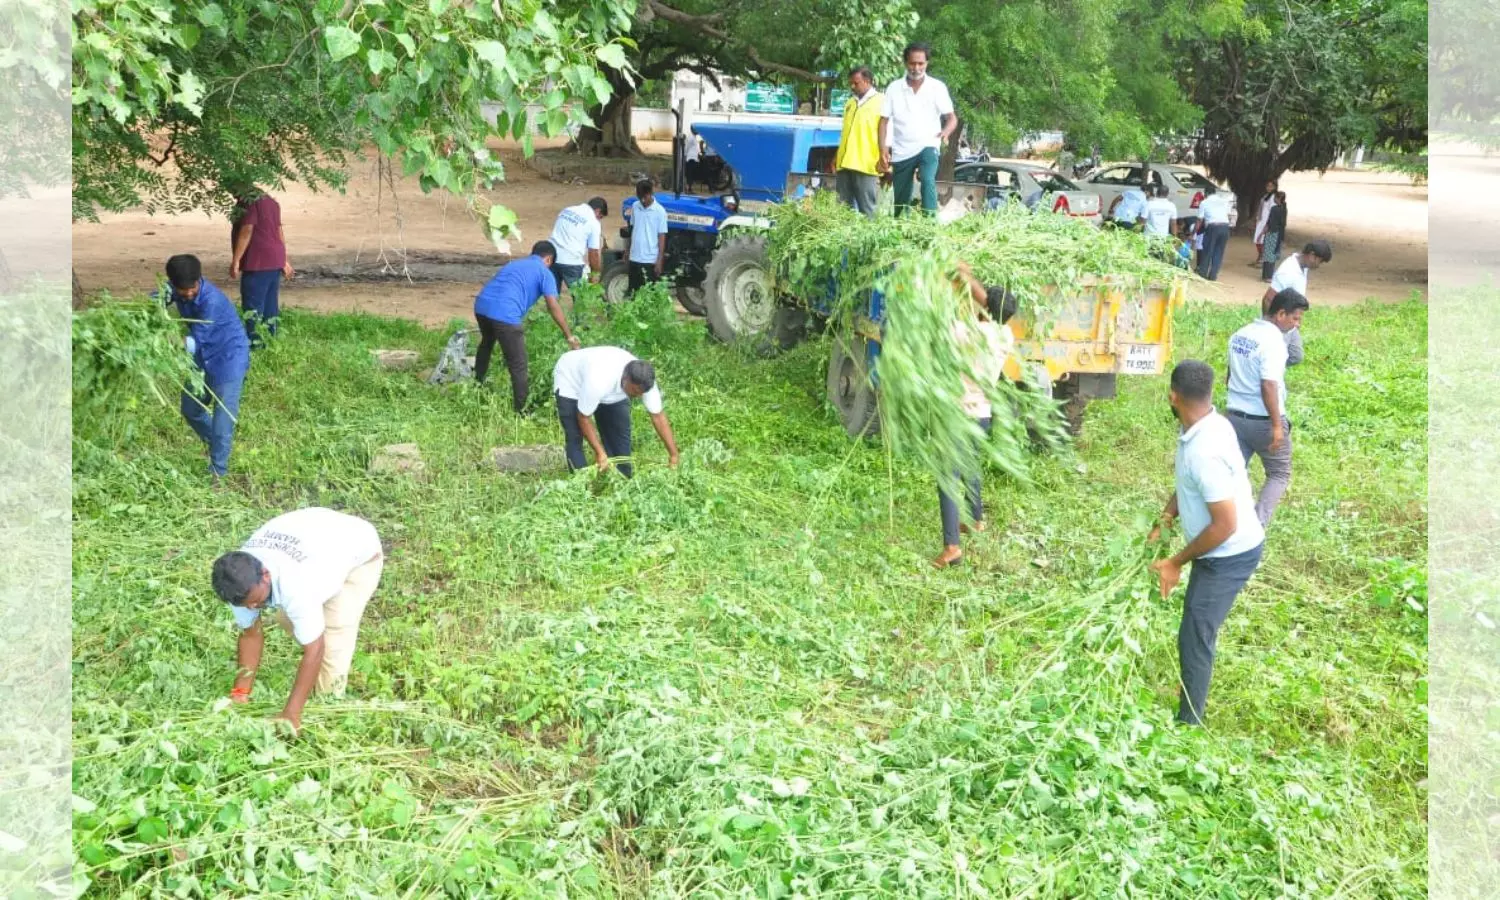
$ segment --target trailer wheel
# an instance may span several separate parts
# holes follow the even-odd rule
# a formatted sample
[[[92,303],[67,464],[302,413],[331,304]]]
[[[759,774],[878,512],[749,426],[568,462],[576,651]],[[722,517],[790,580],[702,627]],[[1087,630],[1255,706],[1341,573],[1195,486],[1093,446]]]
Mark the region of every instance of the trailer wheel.
[[[622,257],[605,265],[602,270],[600,280],[604,302],[611,304],[623,303],[629,296],[629,263],[626,258]]]
[[[676,299],[683,308],[693,315],[702,316],[706,315],[706,292],[704,286],[683,286],[679,285],[676,289]]]
[[[771,328],[777,305],[773,282],[766,258],[766,237],[762,234],[741,234],[729,238],[716,250],[707,268],[705,283],[705,305],[710,330],[718,340],[728,343],[764,334]]]
[[[1076,439],[1082,434],[1086,408],[1089,402],[1088,398],[1082,396],[1077,379],[1071,379],[1054,383],[1051,397],[1058,402],[1069,434]]]
[[[851,437],[872,437],[879,434],[878,393],[870,379],[868,360],[868,339],[857,336],[837,336],[833,341],[827,380],[828,399],[835,409],[846,432]]]

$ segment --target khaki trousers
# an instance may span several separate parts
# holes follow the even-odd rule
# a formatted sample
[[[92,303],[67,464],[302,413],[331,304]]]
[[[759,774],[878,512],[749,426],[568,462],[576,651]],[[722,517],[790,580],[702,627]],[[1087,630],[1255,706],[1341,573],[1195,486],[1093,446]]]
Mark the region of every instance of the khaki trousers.
[[[340,592],[324,603],[325,630],[324,635],[325,649],[315,693],[343,696],[357,641],[359,626],[367,604],[377,587],[383,567],[383,555],[378,554],[372,559],[350,571]],[[292,624],[283,611],[278,611],[277,622],[288,634],[292,634]]]

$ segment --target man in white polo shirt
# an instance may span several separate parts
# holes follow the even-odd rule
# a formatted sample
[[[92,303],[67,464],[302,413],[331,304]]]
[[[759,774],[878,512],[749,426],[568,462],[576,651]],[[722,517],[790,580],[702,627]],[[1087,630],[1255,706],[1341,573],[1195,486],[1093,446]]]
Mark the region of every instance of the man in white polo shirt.
[[[1264,316],[1238,330],[1229,341],[1228,366],[1229,370],[1226,415],[1234,429],[1247,467],[1252,456],[1260,456],[1267,478],[1256,504],[1256,515],[1262,526],[1268,526],[1275,510],[1290,484],[1292,451],[1291,426],[1286,410],[1285,376],[1288,356],[1285,334],[1299,327],[1309,305],[1307,299],[1293,288],[1286,288],[1273,298]]]
[[[1262,313],[1267,312],[1274,297],[1283,290],[1290,288],[1307,298],[1308,294],[1308,273],[1331,260],[1332,252],[1331,245],[1327,240],[1319,239],[1307,243],[1302,251],[1289,257],[1279,265],[1262,299]],[[1300,326],[1285,333],[1288,350],[1288,366],[1300,365],[1304,357],[1303,343],[1300,334]]]
[[[262,613],[274,612],[278,624],[302,646],[302,657],[289,698],[279,717],[300,730],[302,709],[313,690],[341,695],[345,689],[363,613],[377,586],[383,566],[382,546],[373,525],[361,519],[325,508],[307,508],[279,515],[262,526],[238,550],[224,554],[213,564],[212,581],[216,593],[231,606],[239,629],[238,673],[229,697],[240,704],[250,699],[264,644]]]
[[[1182,429],[1176,453],[1176,488],[1151,536],[1152,541],[1180,515],[1188,543],[1181,551],[1152,565],[1159,576],[1162,599],[1167,599],[1181,580],[1182,566],[1192,565],[1178,638],[1181,679],[1178,721],[1188,724],[1201,724],[1211,679],[1218,633],[1237,596],[1261,562],[1265,532],[1255,514],[1251,487],[1233,426],[1212,407],[1214,374],[1210,366],[1198,360],[1184,360],[1173,369],[1168,400]]]
[[[903,53],[907,76],[890,84],[883,97],[879,134],[881,150],[880,170],[892,172],[896,214],[900,215],[911,206],[915,177],[920,173],[923,210],[934,214],[938,206],[936,183],[940,149],[958,126],[950,94],[944,83],[925,74],[931,49],[924,43],[908,44]]]
[[[1200,276],[1211,281],[1217,281],[1230,235],[1230,201],[1227,192],[1210,191],[1199,204],[1199,218],[1197,229],[1202,235],[1202,248],[1199,253],[1197,272]]]
[[[559,419],[565,435],[565,450],[570,469],[581,469],[587,464],[583,449],[585,441],[595,454],[595,463],[600,473],[608,469],[611,459],[619,459],[618,468],[627,479],[633,475],[630,400],[641,398],[656,431],[668,451],[670,467],[677,467],[679,455],[671,427],[664,413],[661,393],[655,382],[654,368],[622,348],[601,346],[570,351],[560,358],[554,369],[555,396]]]
[[[602,220],[608,216],[608,203],[603,197],[593,197],[585,203],[567,207],[559,213],[549,240],[554,246],[556,253],[551,269],[557,283],[570,288],[584,277],[585,263],[591,273],[590,280],[597,281],[602,267]]]

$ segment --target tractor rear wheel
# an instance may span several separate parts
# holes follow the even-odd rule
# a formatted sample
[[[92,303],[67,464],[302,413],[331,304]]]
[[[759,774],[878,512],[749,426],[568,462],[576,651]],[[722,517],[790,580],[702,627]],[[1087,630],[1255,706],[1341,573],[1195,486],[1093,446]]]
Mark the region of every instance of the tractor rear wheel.
[[[728,343],[760,336],[770,330],[776,308],[776,297],[766,255],[766,236],[762,234],[740,234],[728,238],[715,252],[707,268],[705,287],[706,312],[711,333],[719,340]]]
[[[857,335],[840,335],[833,339],[827,379],[827,391],[829,400],[837,412],[841,423],[848,435],[853,438],[877,436],[880,430],[877,388],[871,382],[869,368],[868,339]]]

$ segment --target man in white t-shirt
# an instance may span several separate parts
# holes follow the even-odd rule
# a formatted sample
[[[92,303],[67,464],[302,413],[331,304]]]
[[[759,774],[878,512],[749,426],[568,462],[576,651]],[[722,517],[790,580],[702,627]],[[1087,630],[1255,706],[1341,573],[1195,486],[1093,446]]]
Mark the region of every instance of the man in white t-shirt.
[[[1267,313],[1271,302],[1278,293],[1289,288],[1304,296],[1308,297],[1308,274],[1331,260],[1332,252],[1331,245],[1327,240],[1319,239],[1307,243],[1302,251],[1289,257],[1279,265],[1269,286],[1262,297],[1262,313]],[[1286,341],[1289,355],[1287,365],[1292,366],[1300,364],[1305,356],[1299,327],[1286,332]]]
[[[1215,190],[1209,192],[1200,203],[1197,227],[1202,236],[1202,246],[1198,258],[1198,274],[1209,281],[1217,281],[1230,235],[1230,202],[1228,193]]]
[[[1168,197],[1169,192],[1165,185],[1153,185],[1152,190],[1154,196],[1146,205],[1144,215],[1144,231],[1145,235],[1171,236],[1175,234],[1175,225],[1177,214],[1177,207]]]
[[[1228,360],[1229,371],[1226,415],[1234,429],[1247,466],[1252,456],[1260,456],[1267,478],[1256,504],[1256,515],[1262,526],[1268,526],[1275,510],[1290,484],[1292,451],[1291,426],[1286,410],[1285,377],[1288,355],[1284,334],[1299,327],[1309,305],[1307,299],[1294,289],[1287,288],[1277,294],[1263,317],[1241,328],[1230,338]]]
[[[1151,536],[1152,541],[1180,515],[1188,543],[1181,551],[1151,566],[1158,573],[1162,598],[1166,601],[1181,579],[1183,565],[1192,565],[1178,638],[1181,685],[1178,720],[1187,724],[1201,724],[1211,679],[1218,633],[1237,596],[1259,565],[1263,553],[1264,530],[1255,514],[1253,493],[1233,426],[1212,407],[1214,374],[1210,366],[1198,360],[1184,360],[1172,370],[1168,400],[1182,428],[1175,461],[1176,488]]]
[[[559,213],[549,240],[557,251],[551,270],[558,283],[570,288],[584,277],[585,263],[592,274],[589,280],[597,282],[602,266],[602,222],[608,215],[608,203],[603,197],[593,197],[585,203],[567,207]]]
[[[664,272],[666,245],[669,227],[666,211],[655,199],[653,185],[649,180],[641,180],[636,187],[637,203],[627,209],[626,213],[630,224],[628,259],[629,269],[629,289],[632,293],[647,283],[660,280]]]
[[[938,207],[936,180],[941,147],[952,135],[958,125],[950,95],[944,83],[926,74],[931,49],[924,43],[912,43],[902,52],[907,76],[892,83],[883,95],[879,134],[881,150],[880,169],[892,173],[896,215],[900,215],[913,204],[914,178],[920,174],[923,210],[934,214]]]
[[[601,473],[608,468],[612,459],[619,459],[618,470],[628,478],[633,474],[630,400],[640,398],[669,454],[669,467],[677,467],[679,455],[671,427],[664,412],[661,392],[656,384],[654,366],[619,347],[600,346],[571,351],[559,358],[554,370],[555,398],[559,417],[565,436],[565,450],[570,469],[576,470],[587,466],[583,448],[586,442],[595,454],[595,464]]]
[[[383,565],[383,549],[374,527],[364,520],[329,509],[313,507],[286,513],[262,525],[239,549],[225,554],[213,563],[212,582],[216,593],[231,606],[240,632],[238,644],[239,669],[230,696],[234,702],[248,703],[265,644],[262,613],[274,612],[278,624],[302,646],[302,658],[288,699],[279,717],[300,730],[302,709],[315,686],[318,692],[341,695],[345,689],[363,613],[378,584]]]

